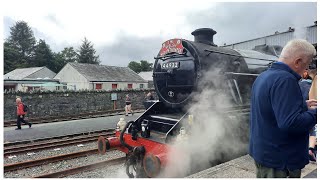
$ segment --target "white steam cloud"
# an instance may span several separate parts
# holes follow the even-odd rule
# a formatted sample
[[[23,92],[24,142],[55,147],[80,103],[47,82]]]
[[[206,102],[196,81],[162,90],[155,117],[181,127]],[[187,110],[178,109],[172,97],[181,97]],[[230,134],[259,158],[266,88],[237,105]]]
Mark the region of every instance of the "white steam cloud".
[[[212,70],[203,77],[200,87],[205,87],[200,94],[194,96],[194,101],[188,112],[194,116],[194,119],[191,130],[187,128],[188,140],[183,142],[178,142],[174,144],[174,151],[170,152],[168,158],[170,161],[160,176],[163,177],[184,177],[189,174],[207,168],[245,153],[247,149],[247,133],[248,119],[238,119],[240,118],[235,116],[233,117],[229,116],[228,118],[221,114],[223,110],[214,110],[232,106],[230,95],[222,90],[218,90],[213,87],[221,87],[222,84],[226,85],[227,83],[225,79],[218,78],[216,71]]]

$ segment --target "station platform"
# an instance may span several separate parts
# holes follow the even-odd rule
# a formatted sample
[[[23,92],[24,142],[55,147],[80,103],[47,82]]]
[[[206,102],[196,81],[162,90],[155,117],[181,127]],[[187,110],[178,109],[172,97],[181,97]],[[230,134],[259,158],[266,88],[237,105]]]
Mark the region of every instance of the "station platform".
[[[254,160],[248,155],[246,155],[221,164],[213,167],[188,176],[187,178],[256,178]],[[308,178],[316,178],[317,176],[317,164],[315,163],[309,163],[303,170],[302,168],[302,173],[301,177]]]
[[[37,124],[32,125],[32,128],[29,128],[28,125],[22,125],[22,130],[15,130],[16,127],[7,127],[3,128],[4,132],[4,143],[9,142],[28,140],[65,135],[72,134],[81,133],[106,129],[115,129],[117,124],[122,116],[128,123],[128,121],[137,119],[142,113],[134,113],[134,115],[132,116],[119,115],[103,117],[87,119],[83,119],[51,123]]]
[[[121,115],[114,116],[85,119],[59,122],[40,124],[34,124],[31,129],[26,125],[22,125],[22,130],[15,130],[16,127],[7,127],[3,128],[4,132],[4,143],[11,142],[29,140],[50,137],[66,135],[70,134],[83,133],[91,131],[96,131],[106,129],[110,129],[115,128],[117,123],[122,116],[127,121],[134,120],[138,118],[142,113],[136,113],[132,117],[131,115],[127,116]],[[202,171],[189,176],[186,178],[255,178],[255,167],[253,159],[249,155],[245,155],[230,161],[221,164],[211,168]],[[302,177],[307,178],[317,178],[317,163],[309,163],[302,171]]]

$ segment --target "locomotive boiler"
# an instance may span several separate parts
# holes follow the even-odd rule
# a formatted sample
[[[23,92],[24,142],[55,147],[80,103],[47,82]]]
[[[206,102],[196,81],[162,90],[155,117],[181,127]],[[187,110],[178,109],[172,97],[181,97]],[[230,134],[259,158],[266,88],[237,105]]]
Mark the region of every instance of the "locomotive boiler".
[[[191,130],[195,124],[204,124],[203,120],[199,119],[190,112],[190,108],[198,96],[205,90],[220,92],[207,97],[214,103],[210,104],[212,111],[221,114],[225,114],[224,118],[235,117],[233,120],[244,117],[248,124],[248,116],[249,112],[251,87],[255,79],[259,74],[267,69],[276,59],[282,47],[274,46],[264,46],[256,47],[255,50],[238,50],[221,47],[219,47],[213,43],[213,36],[217,33],[212,29],[208,28],[196,29],[191,33],[194,37],[194,41],[182,39],[171,39],[163,43],[161,48],[158,54],[155,58],[153,73],[153,81],[159,100],[151,106],[139,117],[135,121],[125,122],[122,118],[118,124],[115,137],[109,138],[99,137],[98,142],[98,149],[101,154],[105,153],[107,149],[115,148],[126,153],[126,172],[129,177],[158,177],[162,169],[167,165],[170,160],[167,154],[173,149],[172,145]],[[216,99],[221,95],[222,92],[226,101],[231,102],[225,106],[221,106],[222,103],[217,103]]]

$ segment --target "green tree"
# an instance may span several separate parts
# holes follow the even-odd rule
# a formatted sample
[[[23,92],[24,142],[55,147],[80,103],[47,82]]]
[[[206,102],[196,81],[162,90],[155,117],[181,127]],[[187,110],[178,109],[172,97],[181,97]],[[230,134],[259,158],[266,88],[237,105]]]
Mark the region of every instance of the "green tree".
[[[10,27],[10,36],[5,40],[4,45],[4,73],[6,73],[13,70],[17,68],[21,68],[30,67],[31,60],[33,55],[34,55],[34,50],[36,42],[36,40],[33,33],[31,29],[26,22],[22,21],[17,21],[14,26]]]
[[[56,53],[52,53],[54,54],[55,64],[56,67],[54,68],[60,71],[63,67],[65,65],[70,62],[74,62],[78,61],[78,55],[74,49],[73,47],[65,47],[63,51]]]
[[[100,64],[99,57],[99,56],[94,55],[96,54],[96,50],[93,47],[93,46],[90,41],[88,41],[85,37],[83,41],[83,42],[78,51],[79,52],[78,57],[78,62],[81,63],[99,64]]]
[[[65,63],[71,62],[75,62],[78,61],[78,55],[76,51],[75,51],[73,47],[65,47],[64,50],[62,50],[60,54],[61,54],[62,58],[63,58]]]
[[[141,72],[141,67],[140,63],[133,61],[131,61],[128,65],[128,67],[134,71],[134,72],[139,73]]]
[[[5,74],[15,69],[17,65],[17,58],[21,57],[20,56],[19,52],[14,48],[12,47],[10,43],[6,42],[4,42],[4,74]]]
[[[45,40],[40,39],[35,49],[35,54],[32,60],[32,66],[37,67],[45,66],[51,70],[55,72],[58,72],[60,69],[57,68],[57,64],[55,61],[54,53],[51,51],[50,47],[45,41]]]
[[[153,67],[152,68],[153,64],[154,63],[149,63],[148,61],[142,60],[141,59],[140,63],[135,61],[131,61],[128,65],[128,67],[137,73],[139,73],[145,71],[152,71]]]
[[[67,63],[64,58],[62,54],[61,53],[61,52],[57,53],[53,53],[53,54],[55,61],[55,68],[57,71],[58,72],[63,68],[66,63],[67,65]]]
[[[141,71],[152,71],[153,67],[153,63],[149,63],[148,61],[142,60],[140,61]]]
[[[8,39],[8,43],[10,43],[12,47],[13,47],[20,52],[22,56],[27,57],[31,57],[33,54],[34,48],[36,44],[36,40],[33,33],[32,29],[30,28],[26,22],[22,21],[17,21],[15,25],[12,27],[10,27],[10,35]]]

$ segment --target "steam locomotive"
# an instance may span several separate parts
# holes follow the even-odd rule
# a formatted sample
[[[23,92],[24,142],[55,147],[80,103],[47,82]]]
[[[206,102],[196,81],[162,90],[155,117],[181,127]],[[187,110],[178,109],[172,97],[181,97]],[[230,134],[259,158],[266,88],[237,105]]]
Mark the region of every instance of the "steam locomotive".
[[[261,46],[257,47],[253,50],[238,50],[221,47],[219,47],[213,43],[213,36],[217,33],[213,29],[207,28],[203,28],[195,30],[191,33],[194,37],[194,41],[182,39],[171,39],[163,43],[161,48],[158,54],[155,58],[153,73],[153,81],[159,100],[152,105],[139,117],[135,121],[125,122],[122,118],[117,125],[116,137],[107,138],[99,137],[98,142],[98,149],[101,154],[105,153],[109,148],[115,148],[126,153],[126,172],[129,177],[159,177],[163,169],[168,165],[170,158],[168,155],[173,148],[173,144],[182,139],[188,141],[185,135],[191,134],[193,126],[199,125],[206,126],[205,123],[211,120],[198,119],[195,112],[190,111],[194,103],[202,103],[197,101],[200,95],[209,90],[214,92],[207,97],[211,103],[210,113],[219,114],[224,118],[233,121],[240,119],[245,119],[244,122],[248,123],[248,118],[250,102],[250,95],[251,87],[255,79],[260,73],[264,71],[276,60],[278,55],[281,50],[280,46]],[[229,102],[225,104],[217,100],[223,95],[223,102]],[[245,129],[242,135],[246,136]]]

